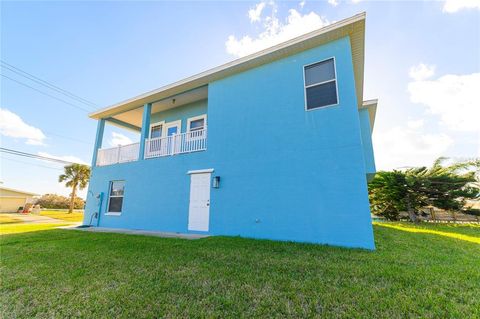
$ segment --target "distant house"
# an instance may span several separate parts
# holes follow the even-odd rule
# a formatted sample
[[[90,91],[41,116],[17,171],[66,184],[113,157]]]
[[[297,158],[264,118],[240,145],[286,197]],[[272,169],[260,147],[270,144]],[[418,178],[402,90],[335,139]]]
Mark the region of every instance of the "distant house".
[[[5,186],[0,186],[0,212],[16,212],[19,207],[24,207],[26,203],[31,203],[34,201],[34,197],[39,195],[37,194],[23,191],[4,187]]]
[[[376,172],[371,138],[377,104],[377,100],[363,101],[365,17],[362,13],[264,50],[95,112],[89,115],[98,122],[84,223],[96,226],[235,236],[317,243],[374,249],[374,244],[366,181]],[[113,148],[102,148],[104,126],[106,122],[141,133],[139,143]]]
[[[467,200],[467,205],[465,205],[471,209],[473,209],[480,210],[480,200],[476,199],[478,200]]]

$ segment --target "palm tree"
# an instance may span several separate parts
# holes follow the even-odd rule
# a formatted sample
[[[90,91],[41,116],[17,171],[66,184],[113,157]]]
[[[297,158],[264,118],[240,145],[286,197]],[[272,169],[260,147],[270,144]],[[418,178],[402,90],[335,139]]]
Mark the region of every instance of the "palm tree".
[[[66,187],[70,187],[72,188],[70,204],[69,213],[72,213],[74,206],[74,199],[75,201],[77,186],[80,190],[85,188],[89,182],[90,174],[90,167],[82,164],[77,164],[75,163],[64,167],[64,174],[60,175],[59,180],[60,183],[66,181]]]

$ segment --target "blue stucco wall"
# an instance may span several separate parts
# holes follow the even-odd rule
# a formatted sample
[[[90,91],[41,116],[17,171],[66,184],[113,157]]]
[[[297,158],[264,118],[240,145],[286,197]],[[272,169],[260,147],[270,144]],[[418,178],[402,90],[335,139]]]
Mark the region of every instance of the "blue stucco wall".
[[[87,203],[85,220],[87,224],[98,203],[91,195],[101,192],[108,194],[109,180],[126,179],[124,208],[121,216],[107,216],[101,213],[100,226],[187,232],[190,176],[186,174],[188,170],[214,168],[214,175],[222,176],[220,188],[211,190],[210,222],[209,235],[238,235],[247,237],[308,242],[373,249],[374,245],[367,191],[365,161],[360,122],[355,93],[352,62],[349,39],[345,38],[209,84],[208,103],[208,151],[94,168]],[[304,104],[303,66],[332,56],[336,59],[339,99],[339,105],[306,112]],[[102,212],[106,210],[107,200],[105,196]],[[172,108],[170,116],[176,117]]]
[[[359,116],[361,132],[362,143],[365,162],[365,167],[368,179],[370,180],[374,175],[376,171],[373,148],[372,139],[371,127],[369,114],[368,109],[359,109]]]

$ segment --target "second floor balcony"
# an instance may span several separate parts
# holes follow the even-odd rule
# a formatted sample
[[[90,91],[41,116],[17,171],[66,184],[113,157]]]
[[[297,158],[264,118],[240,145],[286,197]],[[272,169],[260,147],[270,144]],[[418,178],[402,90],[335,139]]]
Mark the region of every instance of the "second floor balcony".
[[[145,139],[144,159],[147,159],[201,151],[205,151],[207,148],[207,127],[203,129],[195,130],[163,137]],[[140,151],[140,142],[111,148],[101,149],[98,150],[96,165],[99,166],[103,166],[121,163],[136,161],[139,159]]]
[[[163,97],[163,95],[142,99],[142,104],[138,101],[125,102],[125,106],[121,108],[107,108],[95,113],[95,117],[98,118],[97,132],[92,165],[97,166],[103,166],[182,154],[203,151],[207,150],[208,86],[204,85],[184,92],[169,96]],[[102,148],[104,141],[112,145],[123,144],[119,147]]]

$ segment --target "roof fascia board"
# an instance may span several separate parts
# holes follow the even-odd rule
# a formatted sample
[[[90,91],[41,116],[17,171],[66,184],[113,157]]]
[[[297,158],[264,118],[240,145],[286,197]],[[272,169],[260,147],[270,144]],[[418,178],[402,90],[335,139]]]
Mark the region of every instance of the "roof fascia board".
[[[27,195],[35,196],[39,196],[39,194],[28,192],[23,191],[15,189],[5,187],[1,186],[0,189],[10,191],[19,193]]]

